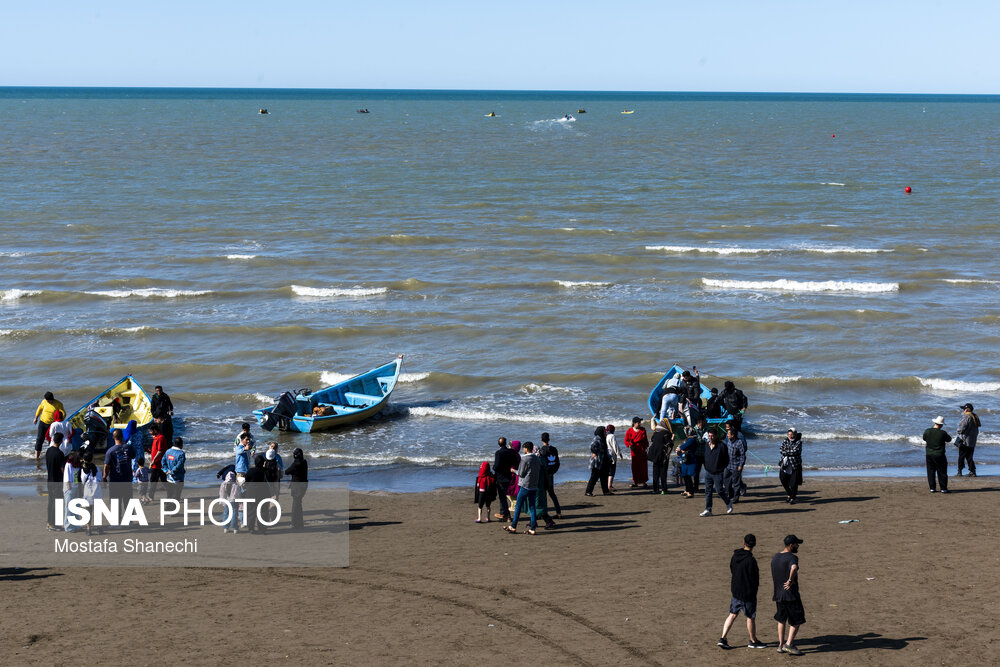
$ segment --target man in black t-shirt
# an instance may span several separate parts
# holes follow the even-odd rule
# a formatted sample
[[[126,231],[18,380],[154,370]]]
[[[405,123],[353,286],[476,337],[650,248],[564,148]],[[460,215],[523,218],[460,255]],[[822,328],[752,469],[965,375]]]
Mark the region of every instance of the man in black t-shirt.
[[[60,448],[63,441],[63,433],[57,433],[52,436],[50,445],[45,454],[45,459],[47,474],[47,489],[48,493],[47,506],[47,528],[52,531],[59,530],[55,522],[55,499],[63,497],[63,481],[66,458]]]
[[[542,462],[545,475],[545,490],[552,499],[556,512],[556,518],[562,518],[560,505],[555,493],[554,480],[554,476],[559,468],[560,462],[557,448],[551,445],[549,441],[549,433],[543,432],[541,436],[542,445],[540,449],[539,455]]]
[[[772,599],[776,602],[777,610],[774,618],[778,623],[778,652],[799,656],[803,654],[794,644],[794,639],[800,625],[805,622],[804,611],[798,589],[798,546],[804,541],[793,535],[789,535],[784,538],[784,549],[772,558],[771,567],[774,586],[774,593]],[[786,636],[786,625],[788,630]]]

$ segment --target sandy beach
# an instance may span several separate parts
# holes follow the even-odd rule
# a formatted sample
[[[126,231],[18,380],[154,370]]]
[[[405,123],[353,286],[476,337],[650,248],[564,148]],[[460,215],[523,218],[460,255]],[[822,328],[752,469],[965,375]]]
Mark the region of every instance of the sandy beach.
[[[612,497],[584,497],[581,483],[559,486],[564,517],[556,529],[533,536],[504,534],[499,521],[477,526],[470,489],[448,489],[416,494],[351,493],[350,568],[142,568],[5,569],[2,573],[5,594],[0,605],[2,652],[11,663],[69,664],[86,655],[112,664],[161,662],[168,651],[170,660],[197,664],[277,661],[317,664],[385,664],[394,661],[422,664],[470,664],[499,660],[511,664],[748,664],[801,660],[816,664],[953,664],[992,660],[1000,648],[1000,632],[986,624],[999,591],[998,526],[992,515],[1000,485],[992,478],[952,478],[950,495],[929,494],[924,480],[806,480],[797,505],[788,506],[776,479],[753,479],[749,495],[731,516],[699,517],[702,499],[683,499],[676,491],[665,497],[626,489]],[[788,532],[800,536],[801,589],[807,617],[796,642],[807,656],[799,658],[776,653],[769,561]],[[757,631],[769,649],[746,649],[746,626],[741,616],[728,638],[735,649],[725,652],[715,646],[729,603],[729,558],[746,532],[756,533],[761,574]]]

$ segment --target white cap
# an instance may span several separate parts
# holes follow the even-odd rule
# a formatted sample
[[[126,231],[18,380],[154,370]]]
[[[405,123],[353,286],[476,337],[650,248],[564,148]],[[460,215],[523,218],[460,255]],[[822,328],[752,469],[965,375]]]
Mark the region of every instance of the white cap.
[[[269,460],[274,460],[276,455],[275,451],[270,449],[266,452],[266,459]]]
[[[945,421],[944,417],[942,416],[938,416],[937,418],[933,420],[933,423],[937,425],[944,425]]]

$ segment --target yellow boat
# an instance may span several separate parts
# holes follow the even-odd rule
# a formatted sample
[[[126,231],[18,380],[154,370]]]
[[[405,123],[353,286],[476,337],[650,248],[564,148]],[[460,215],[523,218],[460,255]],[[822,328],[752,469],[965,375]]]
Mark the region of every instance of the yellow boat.
[[[632,114],[636,111],[627,109],[621,111],[621,114]]]
[[[135,420],[139,429],[152,423],[151,402],[147,393],[131,375],[127,375],[103,392],[82,406],[68,418],[74,430],[86,431],[84,420],[89,408],[93,406],[95,411],[102,417],[109,426],[109,430],[118,429],[124,430],[130,420]]]

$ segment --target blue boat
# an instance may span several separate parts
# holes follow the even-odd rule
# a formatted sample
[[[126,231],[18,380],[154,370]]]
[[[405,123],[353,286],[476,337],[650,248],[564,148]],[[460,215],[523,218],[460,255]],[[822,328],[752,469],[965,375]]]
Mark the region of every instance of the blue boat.
[[[390,396],[397,383],[403,360],[403,354],[393,361],[316,392],[286,392],[277,398],[274,406],[256,410],[252,412],[266,432],[276,428],[283,431],[306,432],[318,431],[355,423],[377,415],[387,404]]]
[[[649,396],[649,408],[652,415],[651,420],[653,424],[657,422],[664,393],[670,387],[677,383],[685,369],[678,365],[674,364],[655,385]],[[708,427],[715,428],[720,435],[724,435],[724,423],[732,417],[723,408],[721,418],[707,418]],[[671,424],[675,439],[683,439],[685,423],[683,417],[666,420]],[[710,388],[702,384],[701,403],[700,407],[704,410],[711,396]]]

